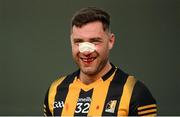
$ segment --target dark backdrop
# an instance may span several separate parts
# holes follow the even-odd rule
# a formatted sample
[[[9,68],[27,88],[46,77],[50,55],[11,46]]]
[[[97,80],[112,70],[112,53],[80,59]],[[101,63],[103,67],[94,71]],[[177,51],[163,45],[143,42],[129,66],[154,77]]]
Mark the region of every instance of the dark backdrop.
[[[144,82],[149,88],[154,96],[157,100],[159,107],[159,115],[180,115],[179,107],[180,103],[179,81],[180,81],[178,74],[180,67],[180,49],[179,45],[180,7],[179,0],[108,0],[88,0],[90,1],[80,0],[0,0],[0,115],[41,115],[43,102],[45,93],[51,82],[56,79],[59,75],[64,75],[74,71],[76,69],[76,65],[72,62],[69,34],[70,20],[73,13],[80,8],[88,6],[95,6],[100,7],[108,11],[111,15],[112,19],[111,28],[116,36],[116,43],[111,53],[110,61],[125,71],[136,76],[140,80]]]

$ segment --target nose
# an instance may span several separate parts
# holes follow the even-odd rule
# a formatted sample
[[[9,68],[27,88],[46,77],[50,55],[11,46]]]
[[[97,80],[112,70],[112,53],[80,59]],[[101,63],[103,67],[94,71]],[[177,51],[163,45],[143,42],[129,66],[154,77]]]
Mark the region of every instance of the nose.
[[[95,45],[92,43],[86,42],[82,42],[84,43],[80,43],[79,46],[79,51],[85,55],[87,55],[95,51],[96,49]]]

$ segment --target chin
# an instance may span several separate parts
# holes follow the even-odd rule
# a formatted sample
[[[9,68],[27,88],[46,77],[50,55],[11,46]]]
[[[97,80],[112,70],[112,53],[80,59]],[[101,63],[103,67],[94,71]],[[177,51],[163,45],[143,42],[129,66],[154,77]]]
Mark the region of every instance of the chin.
[[[95,70],[85,69],[81,69],[82,72],[87,75],[94,75],[98,72]]]

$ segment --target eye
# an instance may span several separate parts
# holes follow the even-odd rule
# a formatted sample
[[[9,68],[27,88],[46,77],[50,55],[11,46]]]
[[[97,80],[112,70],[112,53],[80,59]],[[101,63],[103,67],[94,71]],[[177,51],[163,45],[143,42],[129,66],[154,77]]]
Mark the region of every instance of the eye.
[[[95,39],[90,40],[90,42],[96,45],[102,42],[101,39],[97,38],[93,38]]]
[[[100,43],[100,41],[96,41],[92,42],[92,43],[96,45]]]
[[[78,44],[83,42],[83,40],[79,39],[75,39],[73,40],[74,44]]]

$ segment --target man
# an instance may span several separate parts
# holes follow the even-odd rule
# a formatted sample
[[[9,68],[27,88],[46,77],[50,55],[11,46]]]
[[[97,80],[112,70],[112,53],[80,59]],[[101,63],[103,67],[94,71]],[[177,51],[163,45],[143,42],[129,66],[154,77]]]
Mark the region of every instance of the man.
[[[156,115],[157,112],[155,99],[154,99],[149,91],[144,84],[134,78],[113,65],[109,60],[109,53],[113,46],[115,41],[115,37],[113,33],[112,34],[109,27],[110,23],[110,17],[108,13],[103,10],[93,7],[87,7],[89,8],[84,8],[74,14],[71,24],[71,38],[72,54],[74,61],[78,64],[79,69],[73,73],[63,77],[61,77],[52,83],[46,95],[44,103],[44,114],[48,116],[51,115],[58,116],[119,116],[128,115],[135,116]]]

